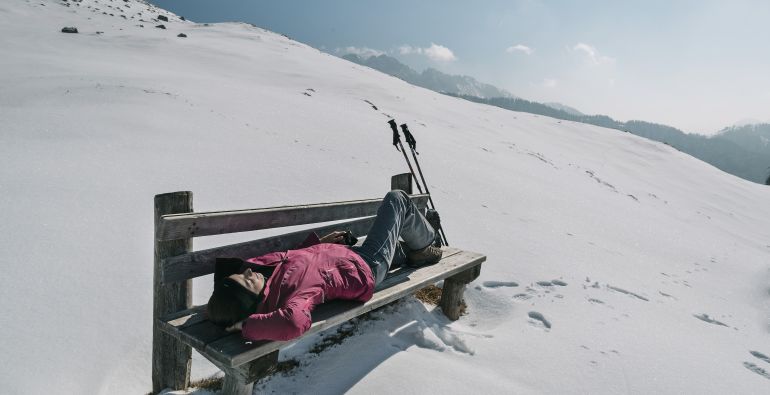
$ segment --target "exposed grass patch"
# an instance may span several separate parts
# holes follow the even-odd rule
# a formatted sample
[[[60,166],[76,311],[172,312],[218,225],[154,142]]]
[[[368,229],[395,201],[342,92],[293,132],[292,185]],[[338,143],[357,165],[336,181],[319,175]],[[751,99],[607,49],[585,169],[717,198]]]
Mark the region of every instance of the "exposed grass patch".
[[[425,303],[433,305],[438,305],[441,298],[442,289],[433,284],[419,290],[415,293],[415,297],[419,300]]]
[[[190,383],[190,387],[196,388],[203,389],[214,392],[222,390],[224,379],[225,378],[217,376],[212,376],[210,377],[194,381]]]
[[[425,303],[433,305],[438,305],[440,301],[442,293],[442,289],[434,285],[430,285],[426,287],[419,290],[415,293],[415,297],[419,300]],[[460,306],[460,315],[466,315],[467,305],[463,299]]]

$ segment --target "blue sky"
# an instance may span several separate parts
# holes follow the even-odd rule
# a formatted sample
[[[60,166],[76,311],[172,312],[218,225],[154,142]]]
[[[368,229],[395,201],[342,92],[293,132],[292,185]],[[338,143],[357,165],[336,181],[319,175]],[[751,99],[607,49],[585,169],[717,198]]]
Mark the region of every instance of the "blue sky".
[[[572,106],[586,113],[605,114],[621,120],[638,119],[671,125],[689,132],[712,133],[726,126],[745,120],[770,122],[770,44],[770,1],[541,1],[529,0],[489,1],[363,1],[341,0],[320,1],[194,0],[153,0],[155,4],[197,22],[243,21],[280,33],[328,52],[340,55],[346,52],[386,53],[419,70],[430,66],[448,73],[469,75],[529,100],[558,102]]]

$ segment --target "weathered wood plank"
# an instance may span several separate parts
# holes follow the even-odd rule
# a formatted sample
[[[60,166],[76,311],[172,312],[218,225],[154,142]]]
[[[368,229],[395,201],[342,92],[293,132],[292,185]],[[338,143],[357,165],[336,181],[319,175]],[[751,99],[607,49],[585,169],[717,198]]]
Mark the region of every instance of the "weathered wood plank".
[[[158,318],[177,311],[189,308],[191,303],[192,289],[191,281],[184,281],[173,284],[165,284],[161,282],[162,260],[167,257],[187,253],[192,249],[192,239],[180,239],[169,241],[156,241],[154,247],[153,313],[153,335],[152,372],[153,392],[156,393],[166,388],[183,389],[189,385],[191,358],[191,348],[177,339],[161,331],[160,327],[156,323]],[[154,199],[154,216],[156,225],[162,216],[171,213],[192,212],[192,193],[185,191],[156,195]]]
[[[225,372],[225,375],[221,392],[221,394],[228,395],[251,395],[253,392],[253,388],[254,382],[247,382],[243,379],[231,373]]]
[[[222,394],[229,395],[251,395],[253,388],[254,382],[274,371],[277,364],[278,356],[278,350],[252,361],[244,364],[238,367],[225,370],[225,377],[222,390]]]
[[[242,210],[165,215],[156,226],[156,237],[160,240],[170,240],[212,235],[258,230],[315,223],[370,216],[376,214],[382,198],[339,202]],[[427,205],[428,195],[412,195],[412,199],[418,207],[423,208]]]
[[[466,283],[448,278],[444,280],[441,297],[439,304],[446,317],[453,321],[459,319],[461,313],[461,309],[463,298],[463,294],[465,289]]]
[[[411,195],[413,191],[412,186],[412,173],[401,173],[403,174],[398,174],[391,177],[391,190],[402,190]]]
[[[313,312],[314,322],[306,334],[314,333],[334,326],[405,296],[410,293],[420,288],[482,263],[487,258],[480,254],[464,251],[460,251],[450,255],[438,264],[412,271],[406,270],[401,274],[409,280],[400,282],[394,278],[395,285],[377,292],[371,300],[353,307],[350,303],[340,303],[333,301],[320,306],[318,310]],[[235,367],[273,351],[297,340],[286,342],[249,342],[236,334],[213,342],[207,345],[205,353],[208,359],[216,359],[222,364]],[[334,311],[323,311],[327,309]]]
[[[162,283],[172,283],[214,273],[215,258],[220,257],[230,257],[249,258],[259,256],[271,252],[288,250],[294,248],[304,240],[310,232],[314,231],[322,236],[335,230],[350,230],[354,235],[359,236],[366,234],[374,221],[374,217],[368,217],[294,232],[278,236],[264,238],[236,244],[198,251],[168,258],[164,260],[160,279]]]
[[[232,334],[228,332],[223,328],[205,319],[204,321],[191,325],[180,328],[174,335],[178,337],[182,341],[199,351],[205,350],[205,347],[210,343],[231,335]]]

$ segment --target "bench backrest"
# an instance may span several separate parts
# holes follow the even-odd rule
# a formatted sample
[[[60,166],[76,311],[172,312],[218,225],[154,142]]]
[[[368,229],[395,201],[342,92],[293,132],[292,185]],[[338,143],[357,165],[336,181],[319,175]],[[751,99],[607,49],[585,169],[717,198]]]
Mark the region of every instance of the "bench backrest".
[[[240,210],[192,213],[192,192],[175,192],[155,196],[155,297],[165,298],[162,291],[173,285],[187,289],[192,284],[186,280],[213,273],[215,257],[233,257],[250,258],[271,252],[290,249],[302,242],[309,233],[314,231],[321,236],[334,230],[349,230],[357,237],[365,235],[373,223],[381,198],[314,204]],[[192,252],[192,239],[198,237],[286,227],[310,224],[319,224],[317,226],[276,236],[266,237],[245,242]],[[411,194],[412,179],[409,173],[392,176],[390,189],[401,189]],[[416,205],[423,211],[427,206],[429,194],[411,195]],[[163,314],[168,314],[185,308],[164,309]],[[173,291],[168,297],[179,299],[179,292]],[[182,295],[185,300],[191,297]],[[333,221],[343,221],[329,224]]]
[[[194,213],[170,214],[161,216],[156,223],[156,241],[184,240],[196,237],[250,231],[344,220],[346,221],[313,227],[281,235],[257,239],[251,241],[170,256],[162,258],[158,281],[162,284],[174,283],[213,273],[215,257],[238,257],[245,258],[257,256],[270,252],[290,249],[302,242],[309,232],[314,231],[321,236],[334,230],[349,230],[357,237],[366,234],[374,220],[374,216],[381,202],[381,198],[350,201],[244,210]],[[420,209],[425,209],[428,201],[428,194],[410,196]]]

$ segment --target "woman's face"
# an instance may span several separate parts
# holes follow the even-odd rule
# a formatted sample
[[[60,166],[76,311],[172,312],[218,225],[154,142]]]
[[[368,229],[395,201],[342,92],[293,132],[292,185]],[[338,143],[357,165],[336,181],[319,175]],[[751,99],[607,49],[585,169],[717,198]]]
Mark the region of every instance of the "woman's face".
[[[252,292],[258,296],[264,287],[265,283],[265,279],[263,275],[258,273],[253,272],[249,267],[243,273],[230,275],[229,278],[237,282],[243,286],[243,287]]]

